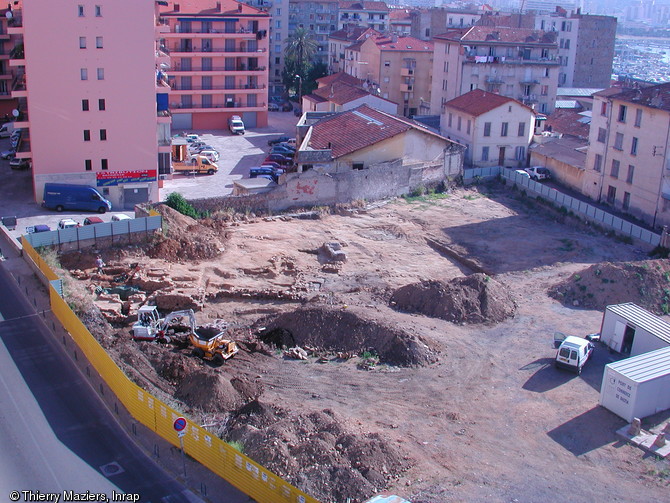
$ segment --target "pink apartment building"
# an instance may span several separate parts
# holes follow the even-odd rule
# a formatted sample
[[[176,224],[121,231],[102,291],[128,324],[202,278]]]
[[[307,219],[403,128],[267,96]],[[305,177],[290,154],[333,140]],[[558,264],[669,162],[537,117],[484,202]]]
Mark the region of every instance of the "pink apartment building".
[[[173,129],[226,129],[228,118],[234,115],[241,116],[247,128],[267,126],[267,112],[270,18],[268,13],[234,0],[179,0],[167,2],[167,6],[162,7],[160,22],[169,27],[168,32],[162,34],[159,50],[171,57],[171,67],[169,73],[170,92],[169,107],[173,115]]]
[[[17,107],[16,100],[12,98],[11,93],[13,81],[13,76],[9,64],[10,53],[14,46],[8,32],[8,28],[11,20],[6,14],[11,10],[8,8],[0,9],[0,118],[6,118],[11,117],[12,111]]]
[[[166,108],[168,87],[158,70],[169,63],[168,57],[157,53],[157,42],[163,29],[157,21],[157,8],[154,0],[79,0],[75,2],[55,2],[51,0],[25,0],[14,5],[8,31],[17,40],[9,62],[24,85],[16,85],[11,96],[17,98],[20,115],[14,126],[23,128],[23,135],[17,157],[32,158],[35,198],[38,203],[42,200],[44,184],[48,182],[69,183],[95,186],[110,200],[115,209],[132,208],[135,203],[159,200],[158,181],[159,169],[168,174],[170,167],[170,118]]]

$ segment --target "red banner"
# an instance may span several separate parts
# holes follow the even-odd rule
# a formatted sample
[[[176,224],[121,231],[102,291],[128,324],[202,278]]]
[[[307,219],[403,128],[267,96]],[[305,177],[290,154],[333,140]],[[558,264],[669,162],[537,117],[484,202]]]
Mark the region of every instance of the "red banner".
[[[97,186],[111,186],[128,183],[134,183],[151,182],[157,180],[157,170],[122,171],[101,171],[96,173]]]

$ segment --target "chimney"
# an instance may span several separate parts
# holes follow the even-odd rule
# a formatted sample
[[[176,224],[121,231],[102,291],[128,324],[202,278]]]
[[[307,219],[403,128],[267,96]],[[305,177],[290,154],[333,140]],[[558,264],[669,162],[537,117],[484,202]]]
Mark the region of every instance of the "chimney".
[[[216,2],[216,10],[219,12],[221,12],[221,2]]]
[[[174,5],[174,12],[179,12],[180,10],[180,4],[176,3]]]
[[[242,5],[240,2],[238,5],[238,10],[237,8],[238,12],[240,12],[241,14],[242,10]]]
[[[396,43],[398,39],[398,38],[397,34],[393,33],[391,37],[391,41],[392,43]]]

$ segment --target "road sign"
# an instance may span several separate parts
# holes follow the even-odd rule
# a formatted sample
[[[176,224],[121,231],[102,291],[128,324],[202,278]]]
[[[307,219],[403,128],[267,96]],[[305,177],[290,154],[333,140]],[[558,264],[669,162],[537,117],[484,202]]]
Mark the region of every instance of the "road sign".
[[[186,428],[187,424],[187,423],[186,419],[182,417],[179,417],[174,421],[173,426],[176,432],[181,432]]]
[[[181,438],[185,436],[186,435],[186,431],[179,431],[178,434],[178,438]]]

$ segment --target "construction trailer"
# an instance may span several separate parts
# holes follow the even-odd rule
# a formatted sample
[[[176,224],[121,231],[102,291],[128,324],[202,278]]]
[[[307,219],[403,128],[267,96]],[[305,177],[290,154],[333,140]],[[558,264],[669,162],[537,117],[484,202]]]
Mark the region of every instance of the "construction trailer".
[[[670,324],[655,315],[633,303],[623,303],[625,304],[610,305],[606,307],[600,331],[600,341],[609,347],[625,356],[634,356],[670,346]]]
[[[670,346],[605,365],[599,404],[606,408],[631,423],[634,418],[643,418],[670,408]]]

